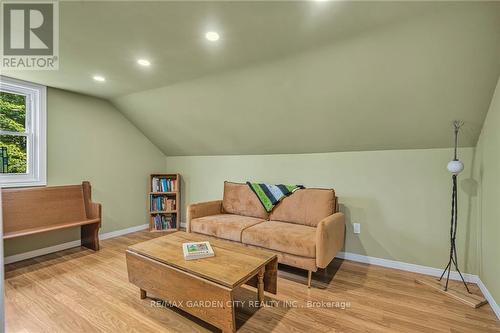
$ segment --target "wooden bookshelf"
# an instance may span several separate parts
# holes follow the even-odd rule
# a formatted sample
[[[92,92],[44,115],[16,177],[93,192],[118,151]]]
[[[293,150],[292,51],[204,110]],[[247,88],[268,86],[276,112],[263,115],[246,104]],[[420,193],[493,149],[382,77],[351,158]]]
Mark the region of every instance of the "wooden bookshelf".
[[[148,194],[149,200],[149,204],[148,211],[150,216],[149,223],[149,230],[152,232],[166,232],[179,230],[180,222],[181,175],[177,174],[151,174],[149,178],[149,190]]]

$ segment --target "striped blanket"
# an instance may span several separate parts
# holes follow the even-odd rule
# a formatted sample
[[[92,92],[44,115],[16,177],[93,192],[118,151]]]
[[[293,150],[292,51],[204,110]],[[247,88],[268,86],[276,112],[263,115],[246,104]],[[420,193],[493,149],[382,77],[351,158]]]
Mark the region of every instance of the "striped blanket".
[[[304,186],[300,185],[281,185],[283,184],[275,185],[259,183],[255,183],[247,182],[247,184],[257,196],[260,201],[267,212],[271,212],[274,207],[284,198],[290,195],[297,190],[305,188]]]

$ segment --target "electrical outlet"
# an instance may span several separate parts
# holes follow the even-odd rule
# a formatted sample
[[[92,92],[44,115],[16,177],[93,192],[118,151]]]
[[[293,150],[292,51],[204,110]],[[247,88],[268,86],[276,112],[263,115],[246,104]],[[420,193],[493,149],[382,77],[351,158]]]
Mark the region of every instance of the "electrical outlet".
[[[361,226],[360,228],[360,223],[353,223],[353,229],[355,234],[360,234],[361,230],[360,231]]]

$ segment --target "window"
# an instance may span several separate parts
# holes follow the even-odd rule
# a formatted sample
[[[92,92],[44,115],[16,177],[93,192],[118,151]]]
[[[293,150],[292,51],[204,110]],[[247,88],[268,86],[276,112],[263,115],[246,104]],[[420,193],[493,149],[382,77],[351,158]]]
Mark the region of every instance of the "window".
[[[0,75],[0,185],[3,187],[36,186],[46,185],[46,87],[39,85],[6,77]]]

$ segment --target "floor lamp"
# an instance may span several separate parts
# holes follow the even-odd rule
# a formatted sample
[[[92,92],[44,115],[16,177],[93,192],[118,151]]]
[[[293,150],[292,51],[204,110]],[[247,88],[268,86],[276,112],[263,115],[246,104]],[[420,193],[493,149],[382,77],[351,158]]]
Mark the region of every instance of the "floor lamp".
[[[457,187],[457,177],[460,172],[463,171],[464,167],[463,163],[459,160],[457,156],[458,136],[460,129],[463,125],[463,121],[453,121],[454,131],[454,159],[448,163],[447,168],[452,175],[452,199],[450,231],[450,245],[449,260],[447,265],[440,277],[439,281],[441,281],[446,273],[446,283],[443,291],[448,291],[448,286],[451,269],[453,264],[461,279],[468,293],[471,293],[458,267],[458,263],[456,245],[457,221],[458,220],[457,213],[458,204]]]
[[[452,192],[451,211],[450,234],[449,232],[450,241],[449,262],[438,280],[429,278],[418,278],[415,282],[429,286],[455,299],[475,308],[487,303],[484,297],[471,293],[471,292],[458,266],[456,243],[458,212],[458,192],[457,181],[458,175],[464,168],[463,163],[459,160],[457,155],[458,143],[458,137],[460,129],[464,123],[461,121],[453,121],[454,135],[454,159],[448,163],[447,168],[452,175]],[[452,267],[453,265],[465,287],[465,290],[449,287],[449,280]],[[443,287],[442,281],[446,274],[446,281]]]

